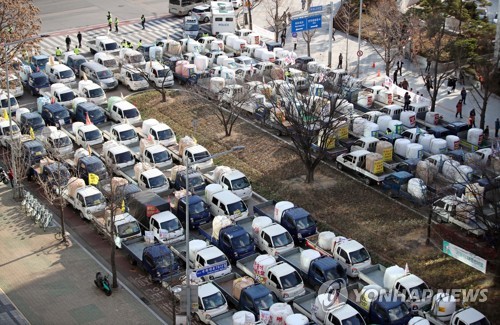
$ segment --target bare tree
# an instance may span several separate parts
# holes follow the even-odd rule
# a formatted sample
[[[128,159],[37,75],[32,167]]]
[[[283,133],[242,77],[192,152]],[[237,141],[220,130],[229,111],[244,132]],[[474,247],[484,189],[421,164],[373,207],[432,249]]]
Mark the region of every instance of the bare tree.
[[[254,0],[245,0],[243,4],[247,12],[244,12],[244,16],[245,26],[248,22],[250,30],[251,29],[253,29],[253,22],[252,13],[253,9],[254,9],[259,6],[262,2]],[[247,18],[248,16],[248,20],[247,22]]]
[[[6,53],[3,42],[13,42],[18,41],[32,37],[40,32],[41,22],[39,15],[39,9],[35,6],[31,0],[21,0],[17,1],[13,0],[3,0],[0,4],[0,64],[3,65],[7,59],[11,59],[18,53],[22,53],[26,50],[32,50],[36,41],[25,42],[21,42],[8,48]]]
[[[3,150],[3,161],[6,162],[8,169],[16,170],[17,177],[14,181],[14,198],[18,198],[22,197],[21,191],[24,180],[28,177],[28,173],[30,169],[30,163],[28,158],[24,156],[22,148],[22,143],[25,141],[30,140],[29,136],[23,136],[20,138],[14,138],[14,142],[8,142],[7,150]],[[15,135],[16,133],[14,127],[15,127],[13,123],[13,129]]]
[[[369,11],[368,20],[365,27],[369,32],[366,34],[373,49],[381,58],[385,65],[385,72],[388,77],[390,74],[390,70],[393,66],[396,59],[402,55],[402,44],[407,38],[406,18],[400,11],[396,2],[388,0],[380,0],[376,3],[371,5]]]
[[[313,38],[316,33],[317,29],[312,29],[314,30],[310,30],[302,32],[302,36],[307,46],[307,55],[310,56],[311,56],[310,44],[311,44]]]
[[[280,32],[286,30],[287,23],[286,25],[289,10],[288,6],[285,10],[284,8],[285,4],[285,0],[273,0],[269,2],[271,3],[266,3],[266,14],[267,12],[266,19],[267,23],[271,26],[271,28],[275,35],[275,40],[277,43],[279,36]]]
[[[168,88],[165,87],[165,83],[168,77],[173,77],[173,73],[167,65],[154,61],[156,65],[161,65],[162,69],[154,69],[153,65],[153,61],[149,61],[147,64],[152,72],[148,74],[147,70],[139,69],[140,74],[144,79],[148,81],[149,85],[155,90],[161,94],[162,98],[162,102],[166,102],[167,92],[168,94]]]

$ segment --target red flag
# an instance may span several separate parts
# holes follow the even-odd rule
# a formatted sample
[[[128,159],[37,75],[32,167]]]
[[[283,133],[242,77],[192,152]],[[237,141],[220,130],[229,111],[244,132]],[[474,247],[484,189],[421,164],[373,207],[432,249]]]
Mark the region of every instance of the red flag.
[[[148,137],[148,141],[153,141],[154,140],[152,134],[149,134]]]
[[[56,101],[55,97],[51,97],[51,104],[54,104]]]
[[[86,114],[85,124],[87,125],[91,125],[92,123],[89,117],[88,112]]]
[[[408,263],[406,263],[405,268],[405,274],[408,274],[406,275],[410,274]]]

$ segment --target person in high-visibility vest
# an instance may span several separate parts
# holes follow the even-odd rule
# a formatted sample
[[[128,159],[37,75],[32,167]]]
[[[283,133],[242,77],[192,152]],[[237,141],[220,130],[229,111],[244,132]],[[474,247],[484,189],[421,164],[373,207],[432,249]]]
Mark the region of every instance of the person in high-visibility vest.
[[[140,49],[138,48],[142,47],[142,39],[140,39],[137,45],[137,49]]]
[[[74,52],[76,55],[80,54],[80,50],[77,45],[76,47],[75,45]]]
[[[121,47],[124,48],[128,47],[127,46],[127,43],[125,39],[121,42]]]
[[[144,31],[145,27],[145,24],[146,20],[144,14],[141,16],[141,22],[142,28]]]
[[[108,22],[109,30],[111,33],[112,29],[112,26],[113,22],[111,17],[108,17]]]
[[[62,55],[62,52],[59,47],[57,47],[55,53],[56,56],[58,57]]]
[[[115,17],[115,23],[114,21],[115,27],[115,32],[118,32],[118,27],[119,21],[117,17]]]

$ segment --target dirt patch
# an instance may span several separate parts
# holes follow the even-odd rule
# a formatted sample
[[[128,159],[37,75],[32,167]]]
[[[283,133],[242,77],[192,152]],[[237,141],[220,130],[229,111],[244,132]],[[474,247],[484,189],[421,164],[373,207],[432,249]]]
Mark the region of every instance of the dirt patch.
[[[257,129],[254,125],[239,121],[235,124],[232,137],[224,137],[223,128],[210,107],[207,99],[184,92],[177,92],[174,100],[170,100],[166,103],[160,103],[159,95],[153,92],[136,96],[130,100],[140,108],[143,118],[155,118],[168,124],[175,131],[178,138],[188,135],[193,136],[213,153],[227,150],[236,145],[245,145],[245,150],[216,159],[215,164],[231,166],[240,170],[248,176],[254,186],[254,190],[265,197],[277,200],[289,200],[311,212],[319,224],[320,230],[332,230],[337,234],[356,239],[365,245],[372,254],[375,263],[396,264],[403,266],[408,263],[410,270],[424,279],[435,289],[468,288],[489,288],[488,302],[480,307],[492,320],[500,317],[500,312],[495,306],[500,303],[498,291],[492,287],[491,278],[441,253],[442,239],[439,234],[440,228],[433,228],[432,238],[436,240],[426,246],[427,220],[401,205],[387,199],[387,197],[362,185],[341,173],[324,165],[318,167],[315,176],[316,182],[311,185],[304,185],[305,170],[300,160],[285,144]]]

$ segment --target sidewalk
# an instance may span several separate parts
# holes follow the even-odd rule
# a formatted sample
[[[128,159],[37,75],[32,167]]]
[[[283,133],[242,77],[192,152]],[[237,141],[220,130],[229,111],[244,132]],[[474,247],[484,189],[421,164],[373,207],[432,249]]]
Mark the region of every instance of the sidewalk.
[[[55,239],[55,229],[48,229],[46,233],[20,212],[20,205],[13,200],[10,188],[2,184],[0,188],[0,246],[0,287],[14,304],[6,307],[1,306],[0,324],[151,324],[163,324],[138,298],[127,291],[123,286],[114,290],[112,296],[108,297],[93,284],[96,271],[105,271],[79,244],[74,242],[68,246]],[[15,315],[13,305],[18,308],[27,321],[14,321],[10,315]],[[0,292],[0,301],[6,305],[6,301]]]

